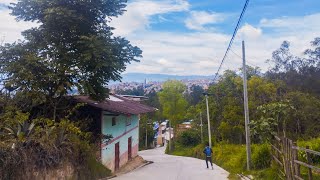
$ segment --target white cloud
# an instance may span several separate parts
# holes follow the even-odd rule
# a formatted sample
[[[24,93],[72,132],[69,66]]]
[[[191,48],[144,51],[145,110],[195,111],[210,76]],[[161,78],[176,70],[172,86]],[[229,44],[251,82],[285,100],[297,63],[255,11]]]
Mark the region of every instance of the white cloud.
[[[136,31],[140,30],[144,30],[150,26],[151,20],[151,16],[164,14],[172,12],[176,12],[187,11],[189,8],[189,3],[185,0],[163,0],[159,1],[145,0],[137,0],[128,4],[126,8],[127,12],[126,12],[121,16],[112,20],[110,24],[111,26],[116,27],[115,34],[118,35],[127,35]]]
[[[298,56],[303,56],[303,51],[310,47],[310,43],[315,37],[319,37],[320,27],[320,23],[318,20],[320,17],[320,13],[310,15],[298,17],[284,17],[272,19],[262,19],[259,24],[255,27],[249,24],[244,25],[240,30],[235,42],[236,42],[233,48],[240,55],[241,51],[241,47],[240,43],[242,39],[246,41],[246,52],[248,61],[250,61],[251,65],[256,65],[260,66],[263,70],[267,70],[269,65],[265,63],[265,59],[270,59],[274,50],[278,49],[283,41],[286,40],[291,43],[290,50],[292,53]]]
[[[126,72],[162,73],[186,75],[194,74],[211,75],[215,73],[227,47],[231,34],[213,31],[205,31],[208,25],[218,23],[223,21],[223,14],[218,14],[200,11],[191,11],[191,15],[185,19],[185,26],[189,22],[188,28],[198,30],[190,33],[176,32],[170,32],[170,29],[161,32],[147,28],[152,24],[151,18],[156,15],[160,21],[171,21],[170,16],[164,16],[168,13],[175,12],[188,12],[190,7],[187,1],[183,0],[136,0],[128,4],[127,11],[124,15],[111,21],[111,25],[117,28],[114,32],[118,35],[122,35],[143,50],[143,57],[140,63],[135,63],[129,64]],[[233,45],[232,49],[241,57],[241,41],[245,39],[246,45],[246,54],[249,65],[259,65],[263,70],[267,70],[268,66],[264,61],[271,57],[273,51],[279,47],[283,40],[287,40],[291,42],[291,48],[293,53],[300,55],[306,49],[310,47],[309,42],[314,38],[320,35],[320,13],[298,17],[284,17],[272,19],[263,19],[257,24],[245,24],[241,27]],[[6,34],[5,42],[12,42],[23,37],[19,34],[24,30],[36,25],[35,23],[21,22],[16,22],[13,16],[9,16],[9,10],[0,10],[0,36]],[[229,53],[221,72],[226,69],[237,69],[241,67],[241,58],[231,52]],[[0,0],[2,2],[12,2],[9,0]]]
[[[141,72],[154,73],[189,74],[194,74],[211,75],[215,73],[218,67],[226,49],[232,34],[204,31],[200,32],[187,33],[149,32],[138,33],[128,36],[132,43],[142,48],[144,57],[141,62],[138,64],[128,66],[127,72]],[[315,37],[320,36],[320,23],[318,14],[299,17],[290,17],[274,19],[262,20],[261,23],[256,25],[246,24],[241,27],[232,47],[232,49],[237,55],[232,52],[229,53],[222,68],[221,72],[227,69],[239,69],[242,63],[241,56],[242,56],[241,41],[245,39],[247,61],[250,66],[259,66],[264,72],[269,68],[269,64],[264,63],[266,60],[271,58],[273,51],[280,47],[281,43],[285,40],[291,41],[291,50],[294,55],[302,56],[303,51],[310,47],[310,43]],[[157,61],[162,58],[171,64],[164,66]],[[141,69],[147,63],[151,68]],[[283,23],[279,23],[280,19]]]
[[[0,4],[9,5],[11,4],[9,3],[15,3],[18,1],[16,0],[1,0]]]
[[[261,27],[270,28],[276,28],[279,30],[284,30],[282,29],[291,30],[311,30],[315,28],[320,29],[320,23],[314,22],[320,19],[320,13],[315,13],[317,14],[313,14],[300,17],[284,17],[273,19],[263,19],[260,21],[260,25]]]
[[[0,29],[0,36],[3,37],[4,37],[4,42],[9,43],[16,41],[23,38],[21,34],[22,31],[31,28],[29,27],[34,27],[38,25],[36,23],[21,21],[17,22],[15,19],[15,17],[10,15],[10,10],[6,10],[8,9],[4,10],[0,10],[0,20],[1,24]]]
[[[239,35],[243,37],[244,38],[254,39],[257,38],[262,35],[262,29],[260,28],[256,28],[251,25],[246,23],[245,25],[241,27],[238,31]]]
[[[212,33],[201,32],[195,33],[182,33],[156,32],[148,31],[128,37],[134,45],[139,46],[143,51],[143,57],[142,61],[128,66],[127,72],[142,72],[151,73],[159,73],[182,74],[186,75],[189,74],[213,74],[213,72],[219,64],[219,60],[215,57],[221,57],[224,50],[227,45],[228,39],[227,35]]]
[[[220,22],[221,22],[225,19],[225,15],[223,14],[213,12],[199,11],[191,11],[190,13],[190,17],[185,20],[185,23],[186,27],[192,30],[205,30],[205,25],[214,24]]]

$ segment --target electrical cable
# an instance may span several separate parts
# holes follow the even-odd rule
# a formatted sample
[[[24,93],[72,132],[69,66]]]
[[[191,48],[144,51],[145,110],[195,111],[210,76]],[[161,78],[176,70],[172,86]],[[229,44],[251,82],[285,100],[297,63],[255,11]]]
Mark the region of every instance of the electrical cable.
[[[214,83],[222,66],[229,51],[230,50],[233,43],[233,42],[238,30],[243,17],[248,5],[249,1],[250,0],[246,0],[246,1],[241,13],[236,26],[233,33],[232,37],[230,41],[227,49],[220,64],[218,69],[213,80]]]

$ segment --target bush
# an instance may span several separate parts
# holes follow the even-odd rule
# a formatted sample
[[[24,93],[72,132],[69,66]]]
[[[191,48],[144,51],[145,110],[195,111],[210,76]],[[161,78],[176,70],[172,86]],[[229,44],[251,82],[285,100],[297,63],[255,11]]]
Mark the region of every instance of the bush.
[[[297,143],[297,145],[300,147],[306,148],[306,146],[309,146],[309,148],[315,151],[316,151],[320,152],[320,138],[314,138],[316,139],[312,139],[307,141],[298,140]],[[310,156],[313,163],[315,163],[319,164],[320,162],[320,156],[312,154]],[[299,151],[298,155],[300,160],[302,160],[306,161],[306,153],[302,151]]]
[[[232,173],[240,173],[244,171],[246,167],[246,149],[244,145],[225,144],[222,143],[215,146],[213,146],[213,161],[218,165],[224,168],[228,171]]]
[[[257,169],[262,169],[270,167],[271,159],[271,150],[269,145],[267,144],[255,144],[257,145],[253,145],[252,152],[252,164],[253,168],[259,170]]]
[[[95,155],[96,151],[94,143],[90,143],[90,139],[92,138],[92,134],[81,130],[78,124],[72,122],[66,119],[63,119],[58,122],[48,119],[42,118],[29,120],[29,114],[20,112],[18,111],[10,113],[0,116],[0,122],[7,122],[0,126],[0,177],[7,179],[35,179],[33,172],[44,172],[61,168],[65,164],[70,164],[75,171],[74,175],[80,179],[97,179],[102,178],[111,174],[109,170],[95,160]],[[11,116],[5,116],[9,114]]]
[[[184,146],[195,146],[199,144],[201,140],[199,133],[196,132],[198,131],[191,130],[187,130],[182,132],[177,136],[177,139],[178,143],[179,143]]]

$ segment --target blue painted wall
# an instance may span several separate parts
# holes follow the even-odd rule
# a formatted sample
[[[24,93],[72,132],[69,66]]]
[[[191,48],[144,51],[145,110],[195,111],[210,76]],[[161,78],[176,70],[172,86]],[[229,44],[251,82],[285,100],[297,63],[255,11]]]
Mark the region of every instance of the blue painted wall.
[[[115,116],[105,115],[103,114],[111,114],[111,113],[104,111],[103,113],[102,124],[101,126],[103,135],[104,134],[111,134],[113,137],[110,144],[102,148],[101,153],[102,163],[106,165],[109,169],[114,170],[115,148],[115,144],[120,141],[120,166],[124,165],[127,161],[128,159],[122,158],[124,157],[124,153],[127,153],[128,149],[128,138],[132,136],[132,150],[134,150],[133,147],[138,146],[139,140],[139,116],[137,115],[133,115],[129,116],[123,115]],[[112,117],[116,117],[116,125],[112,126]],[[136,152],[132,152],[132,157],[136,156]],[[131,121],[130,125],[129,126],[128,121]]]

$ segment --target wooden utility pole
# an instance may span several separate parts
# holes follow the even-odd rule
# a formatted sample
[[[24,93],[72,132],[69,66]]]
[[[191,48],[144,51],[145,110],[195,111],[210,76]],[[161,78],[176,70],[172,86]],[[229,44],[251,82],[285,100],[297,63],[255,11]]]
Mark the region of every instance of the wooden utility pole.
[[[172,148],[171,145],[172,145],[171,138],[171,120],[169,120],[169,152],[171,153]]]
[[[209,110],[208,101],[208,95],[206,92],[205,96],[206,100],[207,114],[208,128],[209,143],[209,147],[211,148],[212,147],[211,138],[210,122]]]
[[[146,120],[146,124],[145,125],[146,131],[145,144],[145,148],[148,149],[147,136],[147,130],[148,120]]]
[[[201,143],[203,143],[203,127],[202,118],[202,114],[200,111],[200,119],[201,125],[200,123],[201,133]]]
[[[242,45],[243,61],[243,80],[244,98],[244,103],[245,121],[245,126],[246,138],[246,142],[247,160],[247,170],[250,170],[251,154],[250,141],[250,137],[249,120],[249,116],[248,103],[247,86],[247,81],[246,68],[245,51],[245,45],[244,41],[242,41]]]

